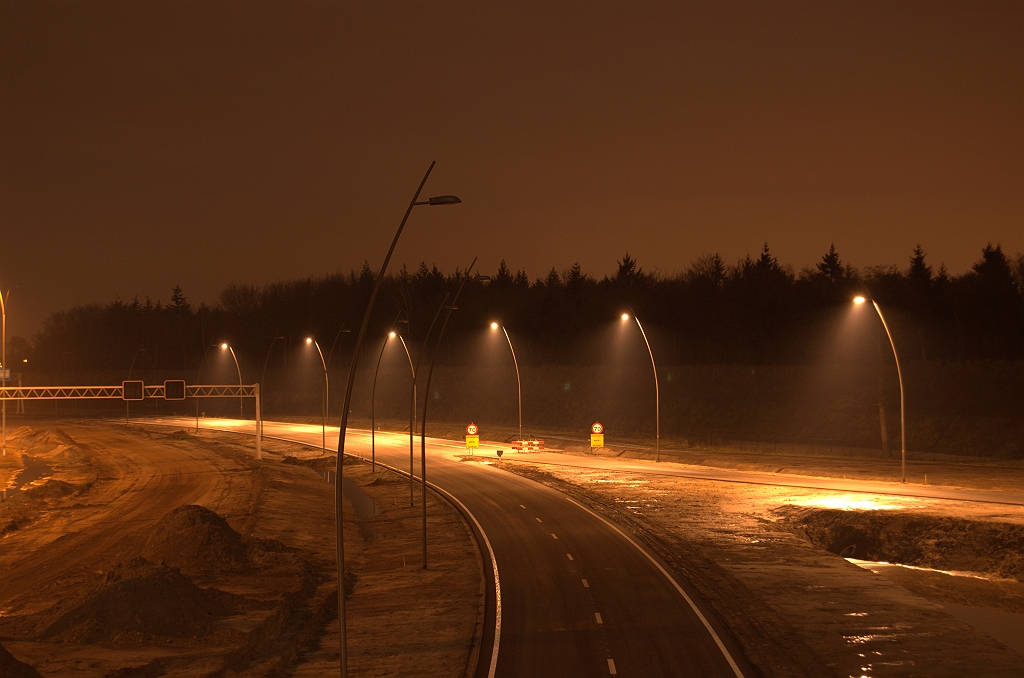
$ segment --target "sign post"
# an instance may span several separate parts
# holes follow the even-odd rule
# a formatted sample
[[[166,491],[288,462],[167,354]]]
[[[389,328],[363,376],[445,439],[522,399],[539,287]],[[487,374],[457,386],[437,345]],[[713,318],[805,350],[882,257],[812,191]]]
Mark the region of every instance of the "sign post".
[[[595,448],[600,448],[604,447],[604,426],[599,422],[595,422],[591,428],[590,444],[592,454],[594,449]]]
[[[474,423],[470,423],[466,428],[466,437],[465,435],[466,448],[469,449],[471,454],[473,449],[479,449],[479,429]]]

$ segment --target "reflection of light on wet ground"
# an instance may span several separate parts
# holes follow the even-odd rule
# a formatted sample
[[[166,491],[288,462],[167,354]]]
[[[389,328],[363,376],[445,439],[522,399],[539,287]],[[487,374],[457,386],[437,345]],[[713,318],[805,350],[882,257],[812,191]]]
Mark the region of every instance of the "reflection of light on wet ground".
[[[913,570],[938,573],[952,576],[974,578],[989,581],[1000,581],[1000,579],[973,572],[963,571],[949,571],[937,569],[883,561],[868,561],[851,558],[846,558],[847,561],[878,574],[882,569],[895,567]]]
[[[788,503],[799,506],[824,508],[853,511],[858,510],[895,510],[907,508],[906,504],[896,503],[890,498],[877,495],[850,494],[821,496],[817,495],[790,499]]]

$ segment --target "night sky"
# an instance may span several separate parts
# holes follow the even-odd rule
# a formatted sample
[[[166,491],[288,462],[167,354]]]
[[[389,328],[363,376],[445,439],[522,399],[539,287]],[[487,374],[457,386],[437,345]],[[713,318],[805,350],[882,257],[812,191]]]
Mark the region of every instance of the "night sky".
[[[431,159],[439,162],[423,194],[459,194],[464,205],[416,209],[391,265],[432,263],[449,272],[478,255],[481,272],[493,272],[502,258],[536,278],[579,261],[592,276],[610,274],[627,249],[647,271],[675,274],[700,255],[717,251],[730,263],[768,243],[782,264],[813,266],[833,241],[844,261],[856,265],[905,264],[916,242],[954,274],[968,270],[986,243],[999,241],[1010,254],[1024,250],[1024,3],[1020,2],[428,2],[3,2],[0,6],[0,287],[12,287],[8,335],[34,333],[49,313],[78,304],[148,296],[166,301],[177,284],[192,302],[214,302],[226,283],[265,283],[379,264],[406,206]]]

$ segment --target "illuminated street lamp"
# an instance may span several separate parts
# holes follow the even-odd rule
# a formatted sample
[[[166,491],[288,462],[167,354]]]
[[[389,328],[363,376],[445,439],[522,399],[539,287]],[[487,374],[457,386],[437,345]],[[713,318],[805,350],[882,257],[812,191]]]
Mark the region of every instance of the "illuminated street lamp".
[[[894,355],[899,383],[900,391],[901,444],[901,468],[902,482],[906,483],[906,459],[905,426],[904,389],[901,370],[894,342],[884,317],[878,304],[875,300],[871,299],[870,301],[882,323],[890,343]],[[853,299],[854,304],[859,306],[870,300],[863,296],[858,296]]]
[[[522,413],[521,388],[521,382],[517,359],[508,333],[505,327],[496,322],[491,322],[490,326],[492,331],[496,331],[500,327],[505,336],[511,351],[515,367],[517,378],[518,412],[519,414],[519,440],[521,444],[523,440]]]
[[[311,337],[307,337],[305,341],[307,345],[312,345],[316,348],[321,359],[324,374],[325,386],[322,414],[322,453],[326,455],[326,421],[329,415],[329,381],[327,368],[322,351],[319,346],[318,342]]]
[[[419,195],[436,163],[432,162],[417,189],[398,228],[378,274],[368,302],[353,351],[340,425],[336,473],[338,481],[336,487],[336,536],[339,615],[340,678],[348,678],[344,574],[344,563],[342,475],[347,422],[351,403],[351,398],[361,345],[375,304],[376,297],[387,270],[388,265],[399,238],[414,207],[422,205],[450,205],[462,203],[458,197],[449,195],[433,197],[425,201],[418,201]]]
[[[656,400],[656,445],[657,461],[660,461],[660,398],[658,378],[656,365],[650,345],[643,327],[638,318],[634,316],[634,319],[641,332],[648,350],[652,364],[652,368],[654,373]],[[631,316],[627,313],[623,313],[620,320],[627,323]]]
[[[224,342],[219,345],[221,350],[228,350],[232,357],[236,366],[236,370],[238,374],[239,386],[242,386],[242,379],[239,364],[237,360],[237,357],[233,349],[227,342]],[[240,419],[244,419],[243,400],[240,396]]]
[[[411,373],[412,381],[412,386],[410,406],[410,434],[409,438],[410,450],[410,506],[412,506],[414,501],[413,493],[414,493],[413,469],[414,461],[414,431],[417,396],[416,370],[411,359],[411,355],[403,336],[399,333],[392,331],[389,336],[393,339],[396,335],[400,340],[406,354]]]
[[[389,339],[395,337],[395,332],[392,331],[382,344],[382,346],[374,372],[374,377],[371,390],[371,471],[375,472],[375,432],[376,428],[375,423],[375,391],[380,364]]]

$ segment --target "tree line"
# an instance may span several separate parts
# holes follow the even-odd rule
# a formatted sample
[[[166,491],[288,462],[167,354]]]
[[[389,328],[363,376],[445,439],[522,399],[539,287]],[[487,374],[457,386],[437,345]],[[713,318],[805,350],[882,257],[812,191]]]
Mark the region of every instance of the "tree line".
[[[1024,359],[1024,255],[1007,256],[999,245],[987,245],[970,271],[957,276],[930,265],[921,247],[914,248],[906,267],[878,266],[857,269],[844,262],[833,246],[815,265],[797,272],[777,261],[766,243],[759,253],[728,265],[717,253],[697,258],[678,276],[646,273],[628,252],[618,262],[616,274],[598,279],[585,273],[578,264],[531,281],[524,270],[513,272],[503,262],[489,277],[461,269],[448,274],[422,262],[414,272],[404,269],[384,279],[371,332],[384,332],[395,324],[412,340],[422,339],[439,307],[465,277],[469,277],[448,332],[452,342],[497,318],[526,346],[537,364],[573,364],[597,359],[581,349],[580,340],[614,320],[623,310],[631,310],[655,331],[660,359],[677,364],[803,364],[820,359],[820,346],[831,325],[849,309],[852,296],[865,293],[881,304],[904,359],[964,362]],[[31,341],[13,337],[8,348],[11,365],[29,359],[27,373],[58,375],[127,371],[131,364],[182,374],[198,373],[214,344],[229,340],[245,366],[258,369],[274,342],[295,346],[306,336],[314,336],[332,357],[332,370],[345,368],[336,360],[350,349],[376,276],[367,263],[362,270],[255,286],[243,283],[226,286],[217,305],[191,305],[176,286],[168,303],[133,300],[79,306],[53,313]]]

